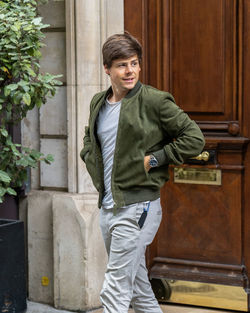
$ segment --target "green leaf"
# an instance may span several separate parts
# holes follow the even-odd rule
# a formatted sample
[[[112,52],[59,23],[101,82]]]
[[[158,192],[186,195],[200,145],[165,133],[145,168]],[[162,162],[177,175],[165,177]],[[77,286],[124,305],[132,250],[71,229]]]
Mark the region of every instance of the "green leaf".
[[[45,159],[45,162],[49,164],[54,161],[54,159],[53,155],[49,154],[48,154]]]
[[[20,153],[17,149],[15,145],[16,144],[11,144],[11,149],[14,155],[18,157],[20,156]]]
[[[28,25],[26,26],[22,29],[26,32],[30,32],[28,31],[32,30],[33,26],[32,25]]]
[[[22,96],[24,97],[22,98],[25,104],[29,106],[31,103],[31,98],[29,94],[30,93],[26,93]]]
[[[26,147],[22,147],[22,150],[27,153],[30,153],[30,148]]]
[[[7,190],[5,190],[7,189],[0,186],[0,201],[2,196],[3,197]],[[1,204],[1,200],[0,202]]]
[[[7,97],[9,96],[11,91],[10,90],[9,88],[8,90],[8,86],[5,86],[4,89],[4,96]]]
[[[22,99],[23,94],[21,93],[23,92],[16,92],[13,97],[14,104],[19,104],[21,99]]]
[[[32,150],[30,154],[30,156],[34,159],[38,160],[43,154],[41,152],[34,150]]]
[[[38,17],[34,19],[33,20],[33,24],[35,25],[39,25],[41,23],[42,19],[42,17]]]
[[[48,154],[46,157],[48,160],[53,161],[54,161],[54,158],[52,154]]]
[[[29,165],[27,160],[23,158],[21,159],[17,161],[16,160],[16,164],[17,166],[26,167]]]
[[[0,180],[3,182],[9,183],[11,180],[10,176],[5,172],[1,170],[0,171]]]
[[[7,193],[11,195],[17,195],[16,191],[10,187],[7,188]]]
[[[27,67],[27,70],[30,76],[31,75],[33,77],[37,76],[36,75],[36,74],[31,68]]]
[[[41,52],[39,50],[35,50],[33,55],[35,56],[33,57],[40,58],[41,56]]]
[[[16,44],[18,44],[18,42],[14,36],[11,36],[10,38],[10,42],[11,41]]]
[[[0,129],[1,134],[5,137],[9,136],[8,135],[8,133],[6,129]]]
[[[36,105],[39,109],[41,107],[42,103],[42,99],[40,98],[39,97],[36,101]]]
[[[10,112],[11,112],[12,108],[12,103],[8,102],[6,108],[7,111]]]
[[[16,25],[12,25],[11,28],[11,30],[15,31],[13,32],[18,32],[19,30],[17,26]]]
[[[6,87],[11,91],[13,91],[17,89],[18,88],[18,84],[11,84]]]
[[[23,80],[20,80],[18,84],[19,86],[23,87],[28,85],[28,82]]]
[[[6,45],[5,44],[5,48],[12,49],[16,49],[17,47],[10,44]]]

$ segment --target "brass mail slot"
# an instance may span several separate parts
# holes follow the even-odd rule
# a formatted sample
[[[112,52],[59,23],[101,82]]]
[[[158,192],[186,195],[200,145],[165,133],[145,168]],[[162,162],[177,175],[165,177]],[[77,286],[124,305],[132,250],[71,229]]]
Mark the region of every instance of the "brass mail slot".
[[[174,170],[174,182],[177,183],[201,184],[212,185],[221,185],[221,170],[216,169],[198,168],[184,168],[180,167],[180,168],[175,167]]]

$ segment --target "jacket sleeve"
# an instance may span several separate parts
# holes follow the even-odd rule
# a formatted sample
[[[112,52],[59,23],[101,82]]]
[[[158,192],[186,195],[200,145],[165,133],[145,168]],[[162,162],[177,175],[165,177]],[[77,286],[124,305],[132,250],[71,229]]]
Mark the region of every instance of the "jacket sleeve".
[[[175,104],[174,99],[169,93],[162,102],[160,108],[160,120],[161,126],[163,130],[166,135],[166,137],[171,138],[170,143],[166,144],[162,149],[155,152],[153,154],[159,162],[159,166],[166,164],[174,164],[176,165],[184,163],[186,159],[196,156],[201,153],[205,143],[204,137],[200,129],[196,123],[192,120],[189,117],[186,113]]]
[[[86,126],[85,129],[85,134],[83,140],[83,148],[80,153],[80,156],[85,163],[86,156],[90,149],[91,143],[89,132],[89,126]]]

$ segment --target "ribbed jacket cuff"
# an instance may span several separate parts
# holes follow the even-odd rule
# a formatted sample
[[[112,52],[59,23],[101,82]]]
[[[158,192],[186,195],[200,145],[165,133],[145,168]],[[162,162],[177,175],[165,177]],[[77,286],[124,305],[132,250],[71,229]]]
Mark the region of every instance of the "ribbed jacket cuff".
[[[161,166],[165,164],[168,164],[169,162],[169,160],[164,150],[165,149],[162,149],[157,151],[152,153],[152,155],[154,155],[158,162],[158,165]]]

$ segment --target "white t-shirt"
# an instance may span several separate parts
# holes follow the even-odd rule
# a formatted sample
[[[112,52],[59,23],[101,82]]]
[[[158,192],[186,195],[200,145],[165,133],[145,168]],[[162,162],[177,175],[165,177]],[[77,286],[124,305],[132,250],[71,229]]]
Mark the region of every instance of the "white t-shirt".
[[[104,183],[105,191],[102,203],[102,207],[106,209],[113,208],[114,204],[111,187],[111,179],[113,164],[114,153],[115,149],[117,132],[120,112],[121,104],[121,99],[119,102],[111,103],[106,99],[105,103],[101,108],[98,115],[97,122],[97,133],[99,141],[101,145],[101,149],[102,153],[104,168]]]

